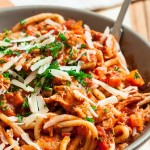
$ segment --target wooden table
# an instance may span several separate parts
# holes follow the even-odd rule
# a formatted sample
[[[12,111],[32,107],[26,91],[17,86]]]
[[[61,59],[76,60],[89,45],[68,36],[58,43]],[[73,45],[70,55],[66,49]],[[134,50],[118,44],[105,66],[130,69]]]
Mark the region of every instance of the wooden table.
[[[140,36],[149,42],[150,42],[150,0],[135,0],[130,6],[130,8],[128,10],[123,24],[128,27],[132,30],[139,34]],[[105,16],[114,20],[116,20],[118,14],[120,9],[120,6],[116,6],[118,7],[115,7],[107,9],[95,10],[94,12],[101,15]],[[0,0],[0,8],[5,7],[13,7],[14,5],[8,0]],[[150,150],[150,140],[144,144],[139,150]]]

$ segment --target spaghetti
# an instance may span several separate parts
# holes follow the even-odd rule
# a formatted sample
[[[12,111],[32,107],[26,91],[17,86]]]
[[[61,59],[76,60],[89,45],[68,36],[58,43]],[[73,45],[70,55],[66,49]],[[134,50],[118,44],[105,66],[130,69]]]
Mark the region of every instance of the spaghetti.
[[[76,21],[71,19],[65,20],[60,14],[44,13],[20,21],[11,30],[0,33],[0,150],[12,150],[79,150],[102,150],[123,149],[140,136],[144,128],[149,121],[150,111],[148,104],[150,101],[150,93],[140,93],[138,89],[145,83],[137,70],[129,71],[116,39],[109,33],[109,28],[107,27],[104,33],[99,32],[90,29],[89,25],[83,25],[82,21]]]

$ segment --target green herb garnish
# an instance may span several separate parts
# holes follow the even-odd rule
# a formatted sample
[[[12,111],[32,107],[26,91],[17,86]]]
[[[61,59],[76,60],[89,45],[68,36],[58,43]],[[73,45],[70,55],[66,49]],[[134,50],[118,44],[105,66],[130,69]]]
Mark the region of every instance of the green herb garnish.
[[[108,109],[105,108],[104,111],[106,113],[108,113]]]
[[[81,44],[81,48],[86,48],[86,45],[85,44]]]
[[[52,88],[45,86],[44,86],[43,90],[46,91],[52,91]]]
[[[20,25],[24,25],[26,22],[26,20],[21,20],[20,23]]]
[[[17,114],[18,122],[21,123],[23,118],[24,117],[19,114]]]
[[[58,37],[60,38],[62,42],[65,42],[67,39],[63,33],[60,33]]]
[[[71,82],[70,81],[66,81],[66,85],[69,86],[71,85]]]
[[[99,137],[99,141],[102,142],[103,142],[103,138],[101,137]]]
[[[92,78],[91,74],[87,74],[82,71],[77,72],[74,70],[71,70],[67,71],[70,76],[74,76],[74,77],[81,85],[86,86],[86,84],[84,80],[86,78]]]
[[[62,43],[58,42],[52,42],[52,43],[45,45],[47,46],[42,46],[40,49],[41,53],[43,53],[49,50],[51,51],[51,56],[52,54],[53,58],[56,58],[58,56],[58,52],[62,49]]]
[[[5,63],[5,60],[0,60],[0,64],[1,64]]]
[[[93,105],[91,106],[94,111],[98,110],[97,109],[97,107]]]
[[[29,108],[28,100],[26,99],[24,99],[22,106],[22,108]]]
[[[4,41],[8,43],[10,43],[11,40],[7,38],[5,38]]]
[[[136,79],[140,78],[139,74],[136,72],[135,71],[134,78],[135,79]]]
[[[85,117],[87,118],[83,119],[92,123],[94,123],[94,119],[89,117]]]
[[[13,51],[15,52],[12,53],[18,56],[20,56],[20,53],[18,52]]]
[[[7,106],[5,106],[1,109],[5,111],[8,109]]]
[[[3,76],[6,78],[10,78],[11,74],[9,72],[5,72],[4,74],[3,72]]]

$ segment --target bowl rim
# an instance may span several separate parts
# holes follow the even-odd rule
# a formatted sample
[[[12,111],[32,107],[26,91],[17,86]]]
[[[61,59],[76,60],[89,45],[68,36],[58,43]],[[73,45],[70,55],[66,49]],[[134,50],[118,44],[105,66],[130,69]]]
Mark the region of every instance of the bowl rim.
[[[104,20],[112,23],[112,25],[115,21],[107,17],[105,17],[99,14],[97,14],[91,11],[87,10],[83,10],[75,8],[60,6],[44,5],[26,5],[24,6],[20,6],[10,7],[2,8],[0,9],[0,13],[5,13],[6,11],[6,13],[17,10],[23,11],[27,9],[34,9],[32,10],[39,9],[50,9],[57,10],[55,9],[61,10],[75,12],[79,12],[88,16],[91,15],[89,16],[94,16],[100,19],[102,18]],[[140,147],[147,141],[150,139],[150,123],[148,126],[148,129],[142,133],[140,137],[129,145],[125,150],[132,150],[136,149]],[[140,35],[131,29],[127,27],[124,25],[123,24],[122,28],[134,35],[134,36],[142,42],[149,48],[150,48],[150,42],[146,40]]]

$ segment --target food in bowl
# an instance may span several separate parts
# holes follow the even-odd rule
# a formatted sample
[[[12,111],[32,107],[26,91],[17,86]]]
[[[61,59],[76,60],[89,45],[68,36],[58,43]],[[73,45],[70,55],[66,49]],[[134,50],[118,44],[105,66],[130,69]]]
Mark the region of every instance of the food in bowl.
[[[0,101],[0,148],[5,150],[5,148],[18,150],[19,149],[24,150],[28,149],[71,150],[87,149],[92,150],[124,149],[132,142],[139,137],[149,119],[150,110],[148,104],[150,100],[150,93],[140,93],[138,88],[142,87],[144,82],[138,70],[129,71],[125,60],[120,50],[119,44],[113,36],[109,32],[108,26],[103,33],[97,32],[81,21],[76,21],[71,19],[65,20],[60,14],[44,13],[22,20],[11,29],[0,34],[0,73],[1,78]]]

